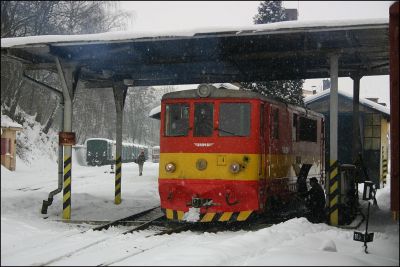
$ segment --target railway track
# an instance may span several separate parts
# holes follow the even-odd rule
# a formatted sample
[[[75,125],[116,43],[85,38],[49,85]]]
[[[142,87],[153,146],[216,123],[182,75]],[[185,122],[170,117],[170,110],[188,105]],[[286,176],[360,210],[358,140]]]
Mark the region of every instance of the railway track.
[[[167,235],[184,231],[210,232],[214,233],[222,231],[238,231],[240,230],[255,231],[268,227],[288,219],[281,216],[275,217],[268,217],[271,219],[266,219],[266,217],[261,215],[250,222],[232,222],[228,224],[224,223],[211,223],[205,224],[167,221],[159,206],[149,209],[130,216],[106,223],[70,236],[68,237],[73,238],[77,235],[97,231],[103,231],[112,227],[116,233],[110,236],[101,238],[77,248],[74,248],[68,252],[41,263],[33,264],[41,266],[60,263],[82,256],[81,252],[90,249],[102,248],[106,242],[118,240],[123,235],[148,229],[151,233],[141,238],[144,240],[150,237],[161,235]],[[168,239],[163,242],[143,248],[138,247],[134,247],[134,251],[119,257],[102,262],[97,266],[106,266],[120,262],[124,260],[165,244],[172,241]]]
[[[75,249],[45,262],[34,264],[36,266],[42,266],[52,264],[71,257],[80,252],[116,238],[126,234],[147,229],[151,227],[154,232],[152,234],[145,236],[146,238],[152,236],[176,233],[187,230],[188,230],[194,226],[190,224],[171,224],[166,222],[164,215],[158,207],[155,207],[136,214],[101,225],[91,229],[83,231],[77,234],[83,234],[91,231],[101,231],[109,229],[111,227],[123,226],[123,228],[114,235],[99,239],[95,241]],[[129,225],[129,229],[124,228]]]
[[[125,225],[129,223],[131,223],[138,219],[146,220],[150,216],[160,208],[159,206],[152,208],[124,218],[113,221],[97,227],[96,227],[91,230],[96,231],[107,230],[108,228],[112,226]],[[162,217],[161,213],[159,212],[158,211],[159,216],[157,217]]]

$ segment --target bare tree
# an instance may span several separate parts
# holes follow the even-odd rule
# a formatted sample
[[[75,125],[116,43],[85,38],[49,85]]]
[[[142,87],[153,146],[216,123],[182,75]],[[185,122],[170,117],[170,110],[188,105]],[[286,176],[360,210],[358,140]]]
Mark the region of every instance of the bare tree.
[[[1,1],[1,37],[15,37],[50,34],[82,34],[103,32],[113,30],[123,30],[129,20],[129,14],[119,10],[118,3],[107,1]],[[1,84],[2,88],[1,101],[2,110],[15,120],[17,107],[19,106],[29,114],[36,114],[36,120],[42,123],[46,123],[45,130],[49,128],[48,124],[52,123],[57,113],[58,98],[48,96],[50,94],[39,87],[24,83],[22,77],[22,67],[19,63],[7,60],[2,56],[1,60],[2,74]],[[31,75],[37,80],[50,82],[53,86],[57,86],[58,78],[47,73],[38,72]],[[90,97],[86,100],[90,101]]]

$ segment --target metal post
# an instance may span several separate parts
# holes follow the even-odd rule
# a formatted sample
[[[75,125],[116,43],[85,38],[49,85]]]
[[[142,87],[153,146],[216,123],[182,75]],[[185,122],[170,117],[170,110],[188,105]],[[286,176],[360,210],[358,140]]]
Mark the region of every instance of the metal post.
[[[338,225],[338,211],[339,185],[338,156],[337,150],[338,134],[338,67],[338,60],[339,56],[336,54],[330,56],[330,77],[331,81],[330,98],[330,154],[329,183],[329,209],[330,225]]]
[[[127,90],[127,86],[119,82],[115,82],[113,86],[113,90],[115,103],[116,107],[116,114],[117,118],[116,123],[116,161],[115,166],[116,164],[115,171],[115,204],[121,204],[121,190],[122,168],[122,161],[121,157],[122,153],[122,134],[123,112],[124,106]]]
[[[47,209],[53,202],[53,196],[61,192],[63,185],[63,154],[64,152],[63,147],[60,143],[58,146],[58,162],[57,160],[58,166],[58,188],[50,192],[48,197],[47,200],[43,200],[42,209],[42,214],[47,214]],[[62,116],[61,114],[62,119],[61,124],[63,128],[64,122],[64,97],[62,97],[61,110]]]
[[[368,199],[368,208],[367,213],[366,228],[365,232],[364,243],[365,253],[368,253],[367,249],[368,233],[368,226],[369,220],[370,206],[370,202]]]
[[[358,157],[358,153],[360,149],[359,119],[359,102],[360,82],[361,76],[357,74],[351,77],[353,80],[353,129],[352,142],[353,146],[352,151],[352,157],[354,163],[356,161]]]
[[[399,77],[400,69],[400,65],[399,58],[400,60],[399,41],[400,43],[399,34],[399,17],[400,5],[399,1],[393,1],[389,9],[389,30],[390,50],[390,54],[389,58],[390,62],[390,153],[391,161],[390,182],[391,194],[390,192],[391,199],[390,204],[394,222],[399,220],[399,215],[399,163],[399,117],[400,111],[399,104],[400,94],[399,96],[400,88],[400,81]]]
[[[63,91],[64,101],[64,117],[63,132],[72,132],[72,101],[77,82],[74,78],[73,71],[72,69],[65,69],[64,71],[57,56],[55,59],[58,72],[61,82]],[[64,146],[64,167],[63,206],[63,219],[71,219],[71,188],[72,154],[72,146]],[[66,79],[65,75],[67,73],[67,79]],[[66,73],[63,72],[66,71]]]

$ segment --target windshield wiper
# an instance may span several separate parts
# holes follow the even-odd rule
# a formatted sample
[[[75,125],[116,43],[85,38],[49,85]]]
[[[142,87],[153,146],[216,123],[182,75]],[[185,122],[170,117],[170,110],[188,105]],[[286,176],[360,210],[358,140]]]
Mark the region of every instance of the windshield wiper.
[[[225,130],[220,128],[216,128],[216,130],[230,134],[233,136],[235,136],[242,137],[246,135],[241,135]]]
[[[241,135],[225,130],[218,127],[217,127],[213,129],[227,133],[233,136],[242,137],[247,136],[245,135]],[[212,124],[207,121],[203,120],[197,123],[199,124],[203,124],[208,126],[209,127],[213,128],[213,126]]]

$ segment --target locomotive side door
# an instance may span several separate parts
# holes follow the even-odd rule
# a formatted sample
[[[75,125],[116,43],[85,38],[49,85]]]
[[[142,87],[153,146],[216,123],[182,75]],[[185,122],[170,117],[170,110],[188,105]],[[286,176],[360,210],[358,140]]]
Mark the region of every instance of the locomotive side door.
[[[271,104],[269,112],[269,138],[268,136],[269,144],[268,148],[269,160],[269,173],[268,178],[278,178],[278,172],[279,168],[278,164],[278,160],[280,144],[280,135],[283,133],[280,133],[280,126],[281,122],[280,118],[281,112],[278,106],[272,105]]]

